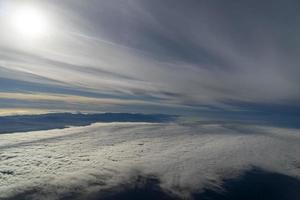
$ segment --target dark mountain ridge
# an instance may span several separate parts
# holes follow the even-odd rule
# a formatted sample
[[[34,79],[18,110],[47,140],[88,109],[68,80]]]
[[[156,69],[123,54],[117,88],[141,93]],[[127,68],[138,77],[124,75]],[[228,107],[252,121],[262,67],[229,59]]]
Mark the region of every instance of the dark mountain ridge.
[[[26,132],[29,131],[45,130],[61,128],[65,128],[69,126],[84,126],[89,125],[93,123],[100,122],[147,122],[152,123],[165,122],[169,122],[174,120],[178,117],[174,115],[155,114],[119,113],[107,113],[89,114],[75,113],[77,114],[69,113],[48,113],[50,114],[32,115],[26,115],[4,116],[0,116],[0,133]]]

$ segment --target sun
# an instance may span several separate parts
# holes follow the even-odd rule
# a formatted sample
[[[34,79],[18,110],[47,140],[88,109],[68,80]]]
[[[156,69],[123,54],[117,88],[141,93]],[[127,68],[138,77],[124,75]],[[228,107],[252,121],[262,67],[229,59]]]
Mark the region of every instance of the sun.
[[[41,11],[33,7],[21,7],[15,10],[11,17],[12,21],[13,22],[11,22],[16,32],[24,36],[29,37],[35,37],[33,38],[44,36],[47,32],[48,26],[46,18]]]

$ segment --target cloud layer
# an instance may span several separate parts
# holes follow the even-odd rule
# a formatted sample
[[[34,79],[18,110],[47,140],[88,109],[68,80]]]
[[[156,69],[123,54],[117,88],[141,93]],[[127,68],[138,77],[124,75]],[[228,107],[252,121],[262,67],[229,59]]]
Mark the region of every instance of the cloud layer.
[[[199,191],[205,188],[219,188],[223,178],[235,177],[253,166],[299,178],[300,174],[299,168],[300,164],[299,130],[293,129],[287,129],[248,125],[196,124],[158,124],[136,123],[99,123],[84,127],[77,127],[60,130],[54,130],[0,135],[0,199],[11,198],[22,195],[31,199],[60,199],[70,194],[87,195],[113,189],[116,185],[133,182],[135,177],[142,174],[157,176],[161,181],[161,187],[168,192],[187,198],[191,193]]]

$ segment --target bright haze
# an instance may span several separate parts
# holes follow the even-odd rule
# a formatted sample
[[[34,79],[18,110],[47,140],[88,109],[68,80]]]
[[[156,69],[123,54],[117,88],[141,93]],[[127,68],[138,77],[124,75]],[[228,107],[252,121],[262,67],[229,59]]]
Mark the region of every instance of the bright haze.
[[[0,7],[1,24],[0,43],[0,105],[4,113],[23,111],[29,112],[66,110],[71,111],[156,112],[188,114],[210,114],[241,113],[282,112],[289,115],[299,114],[299,52],[299,19],[299,1],[227,1],[133,0],[87,1],[59,0],[27,1],[1,0]]]

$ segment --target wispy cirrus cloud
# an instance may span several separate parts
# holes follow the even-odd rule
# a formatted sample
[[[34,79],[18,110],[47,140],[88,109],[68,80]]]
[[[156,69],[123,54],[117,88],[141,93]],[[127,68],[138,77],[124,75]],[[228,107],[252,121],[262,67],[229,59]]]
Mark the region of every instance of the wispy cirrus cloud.
[[[56,84],[85,92],[112,94],[115,99],[129,98],[138,100],[143,99],[149,103],[177,105],[182,107],[182,113],[186,107],[211,107],[230,110],[240,108],[240,102],[247,103],[288,105],[299,100],[299,66],[299,47],[297,42],[299,33],[298,22],[300,18],[297,8],[300,4],[294,0],[287,2],[273,1],[271,6],[268,2],[254,1],[229,2],[209,1],[137,1],[133,0],[123,1],[66,1],[28,1],[33,5],[44,11],[50,22],[51,27],[47,36],[36,41],[25,41],[13,34],[7,23],[7,10],[1,9],[1,25],[6,30],[1,32],[0,47],[1,68],[19,75],[8,77],[18,81],[23,80],[32,81],[42,84]],[[3,1],[12,6],[18,5],[17,1]],[[81,96],[90,96],[82,93]]]

